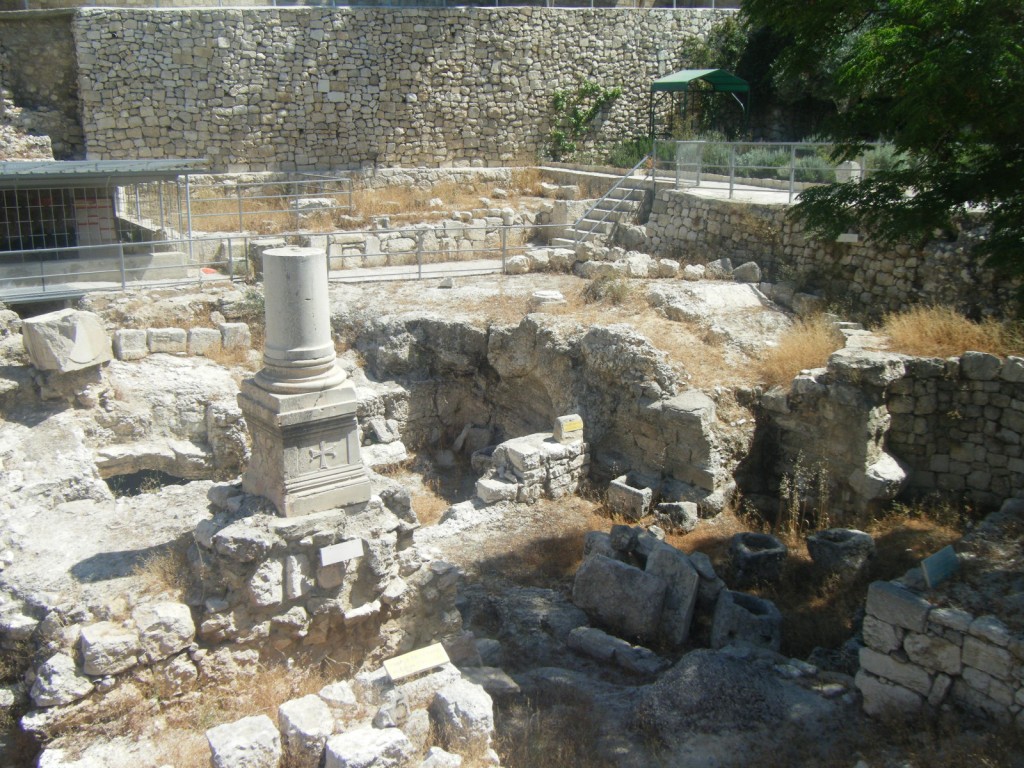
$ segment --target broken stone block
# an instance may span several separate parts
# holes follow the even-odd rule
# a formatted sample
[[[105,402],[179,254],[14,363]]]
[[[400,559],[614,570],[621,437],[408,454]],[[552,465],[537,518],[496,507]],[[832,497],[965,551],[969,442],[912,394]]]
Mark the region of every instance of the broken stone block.
[[[663,642],[673,648],[680,648],[688,640],[697,598],[700,578],[696,570],[690,562],[686,554],[665,543],[659,543],[648,556],[645,571],[662,578],[667,585],[659,628],[659,634]]]
[[[242,563],[255,562],[262,559],[270,550],[274,543],[274,536],[267,531],[247,524],[244,520],[232,524],[223,528],[212,537],[212,544],[218,553],[232,560]]]
[[[657,523],[670,533],[687,533],[692,531],[696,528],[699,517],[698,507],[696,503],[690,502],[665,502],[657,504],[654,513]]]
[[[137,656],[140,650],[139,640],[135,631],[113,622],[99,622],[82,629],[80,644],[84,671],[86,675],[101,676],[118,674],[138,664]]]
[[[735,268],[732,273],[734,280],[744,283],[759,283],[761,280],[761,270],[759,266],[756,262],[751,261],[743,264]]]
[[[30,691],[30,697],[37,707],[59,706],[69,704],[88,695],[93,689],[93,683],[84,675],[79,672],[72,657],[63,653],[58,653],[46,661],[36,672],[36,678]]]
[[[779,580],[788,552],[784,543],[776,537],[766,533],[745,532],[734,535],[730,542],[729,552],[736,583],[743,588],[757,583],[772,583]]]
[[[680,270],[680,266],[678,262],[674,260],[662,258],[658,260],[657,273],[659,278],[675,278],[679,276]]]
[[[404,768],[414,756],[415,751],[414,746],[407,736],[398,728],[377,729],[370,727],[363,727],[330,737],[326,743],[324,768]]]
[[[655,675],[667,668],[672,663],[641,646],[635,646],[622,639],[610,635],[598,629],[590,627],[579,627],[570,632],[566,642],[569,648],[602,661],[608,661],[636,674]]]
[[[280,736],[271,719],[265,715],[242,718],[238,721],[217,726],[206,731],[206,735],[211,749],[211,765],[215,768],[278,768],[282,757],[282,750]]]
[[[623,637],[650,640],[656,636],[664,602],[667,585],[663,579],[618,561],[599,555],[595,555],[586,559],[577,571],[573,588],[572,601],[593,619]]]
[[[221,334],[217,329],[207,328],[193,328],[188,331],[187,340],[187,351],[189,355],[200,356],[209,356],[218,353],[221,349]]]
[[[146,331],[142,329],[119,329],[114,332],[113,343],[114,355],[120,360],[125,361],[141,359],[149,354]]]
[[[459,755],[448,752],[438,747],[430,747],[423,760],[420,764],[419,768],[461,768],[464,759]]]
[[[477,666],[473,667],[466,667],[463,671],[463,676],[471,682],[482,687],[492,698],[498,700],[512,698],[520,694],[520,687],[513,679],[500,668],[485,666]]]
[[[296,768],[317,768],[320,763],[326,741],[334,732],[334,717],[330,708],[319,696],[311,694],[300,698],[285,702],[278,708],[278,723],[284,750],[289,758],[290,764]]]
[[[104,329],[101,318],[93,313],[70,309],[66,309],[25,319],[22,325],[23,342],[31,363],[36,369],[63,373],[80,370],[101,364],[112,359],[111,341]]]
[[[630,473],[613,479],[608,487],[606,501],[609,508],[612,512],[620,514],[631,520],[639,520],[648,514],[653,498],[653,491],[650,487],[646,487],[636,475]]]
[[[808,551],[817,569],[826,574],[836,574],[845,579],[855,578],[875,553],[875,543],[869,534],[855,529],[831,528],[809,535],[806,539]]]
[[[711,640],[711,647],[717,649],[730,645],[748,645],[767,648],[778,652],[781,642],[782,615],[771,601],[743,593],[724,589],[718,599],[712,623]]]
[[[147,345],[150,353],[185,354],[187,350],[187,339],[186,330],[179,328],[152,328],[147,331]]]
[[[321,689],[318,694],[328,707],[335,718],[342,721],[347,720],[356,714],[358,707],[358,702],[351,685],[345,681],[341,681],[327,685]]]
[[[601,531],[589,531],[584,538],[584,558],[594,555],[602,555],[614,559],[618,559],[616,551],[612,545],[610,535]]]
[[[248,324],[239,322],[240,323],[221,323],[219,329],[221,336],[221,343],[224,350],[228,351],[248,349],[251,345],[251,336]]]
[[[726,279],[731,275],[733,270],[731,260],[727,258],[722,258],[709,262],[705,267],[705,276],[709,279]]]
[[[530,262],[529,257],[518,255],[509,257],[505,260],[505,274],[513,275],[520,274],[527,274],[530,270]]]
[[[274,558],[263,562],[258,567],[249,580],[246,591],[250,604],[259,608],[267,608],[281,604],[284,599],[284,565],[282,560]]]
[[[698,281],[704,279],[706,268],[702,265],[698,265],[690,264],[683,267],[681,275],[684,280],[691,281]]]
[[[495,478],[480,478],[476,484],[476,496],[487,505],[503,501],[513,501],[517,496],[520,487],[517,483]]]
[[[479,753],[489,748],[494,731],[493,704],[491,698],[481,686],[460,678],[438,691],[429,708],[432,723],[440,734],[446,747],[460,752]]]
[[[188,647],[194,640],[196,631],[189,606],[174,602],[162,602],[140,605],[133,611],[132,618],[136,625],[142,649],[151,660],[163,659]]]

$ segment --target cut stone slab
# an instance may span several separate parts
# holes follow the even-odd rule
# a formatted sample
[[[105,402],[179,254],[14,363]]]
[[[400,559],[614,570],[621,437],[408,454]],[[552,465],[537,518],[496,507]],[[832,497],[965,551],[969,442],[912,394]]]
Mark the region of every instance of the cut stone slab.
[[[124,361],[142,359],[149,354],[146,331],[142,329],[119,329],[114,332],[113,343],[113,350],[117,359]]]
[[[77,670],[74,660],[67,654],[59,653],[47,660],[37,671],[35,680],[30,691],[30,697],[36,706],[42,707],[66,705],[84,697],[93,691],[93,683]]]
[[[448,752],[438,747],[431,747],[427,752],[425,758],[420,764],[420,768],[461,768],[464,759],[459,755]]]
[[[147,331],[147,345],[151,353],[185,354],[187,350],[187,339],[186,330],[179,328],[152,328]]]
[[[208,356],[216,354],[221,350],[221,334],[217,329],[207,328],[193,328],[188,331],[187,340],[187,351],[189,355]]]
[[[282,748],[279,734],[270,718],[264,715],[243,718],[235,722],[217,726],[206,731],[206,735],[211,749],[211,765],[215,768],[279,768],[282,757]]]
[[[66,309],[23,320],[22,326],[23,342],[33,366],[40,370],[53,371],[65,373],[95,366],[113,359],[111,341],[104,328],[101,318],[93,313],[71,309]]]
[[[324,768],[404,768],[413,759],[415,751],[414,746],[407,736],[398,728],[377,729],[370,727],[363,727],[330,737],[326,743]]]
[[[608,627],[617,634],[628,639],[652,640],[656,636],[665,599],[666,583],[662,578],[601,555],[594,555],[583,562],[576,574],[573,590],[573,602],[597,622]]]

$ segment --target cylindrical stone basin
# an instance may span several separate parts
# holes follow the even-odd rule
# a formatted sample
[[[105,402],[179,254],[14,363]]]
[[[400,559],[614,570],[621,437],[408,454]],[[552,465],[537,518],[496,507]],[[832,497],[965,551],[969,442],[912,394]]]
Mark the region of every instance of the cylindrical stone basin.
[[[788,552],[786,546],[781,540],[769,534],[752,532],[743,532],[735,535],[730,542],[730,556],[736,583],[745,587],[761,582],[769,583],[779,580]]]
[[[876,545],[869,534],[855,529],[831,528],[809,535],[806,540],[809,553],[817,568],[826,573],[835,573],[845,577],[852,577],[858,574],[874,554]]]
[[[263,257],[266,339],[263,358],[264,367],[256,376],[257,385],[269,391],[280,393],[296,393],[320,391],[344,382],[346,375],[336,364],[336,356],[331,331],[325,252],[314,248],[285,247],[266,250]]]

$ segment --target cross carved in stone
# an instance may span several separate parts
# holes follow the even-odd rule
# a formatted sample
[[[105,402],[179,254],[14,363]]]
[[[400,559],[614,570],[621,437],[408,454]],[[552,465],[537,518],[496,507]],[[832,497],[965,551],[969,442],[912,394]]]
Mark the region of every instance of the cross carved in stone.
[[[327,442],[320,440],[318,449],[311,448],[309,449],[310,459],[314,461],[319,460],[319,469],[327,469],[328,467],[326,460],[326,457],[336,458],[336,453],[332,450],[327,450]]]

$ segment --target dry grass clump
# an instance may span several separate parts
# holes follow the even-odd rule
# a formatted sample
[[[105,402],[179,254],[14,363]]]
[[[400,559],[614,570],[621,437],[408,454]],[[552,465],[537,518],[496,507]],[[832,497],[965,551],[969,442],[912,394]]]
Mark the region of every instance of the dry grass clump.
[[[615,763],[601,753],[598,719],[594,714],[591,703],[582,701],[549,702],[546,706],[517,704],[497,712],[496,723],[499,734],[497,748],[503,766],[510,768],[611,768]]]
[[[767,351],[757,366],[757,373],[761,381],[767,386],[787,386],[800,371],[824,366],[832,353],[843,347],[844,338],[831,321],[823,315],[816,315],[811,317],[800,319],[782,335],[777,345]]]
[[[169,549],[153,554],[146,558],[134,568],[132,574],[138,582],[140,594],[152,596],[168,595],[179,601],[191,583],[191,572],[184,548],[178,545]]]
[[[411,495],[412,508],[423,527],[437,524],[443,515],[451,506],[450,502],[439,493],[439,485],[436,480],[424,482],[422,489]]]
[[[967,351],[978,351],[1001,355],[1015,354],[1024,350],[1024,339],[1019,328],[990,319],[977,322],[970,320],[949,307],[928,306],[912,308],[902,312],[885,315],[880,331],[889,338],[889,350],[911,355],[935,357],[947,357],[959,355]]]

